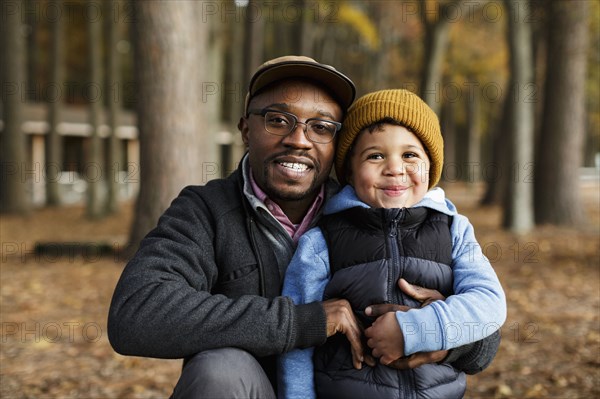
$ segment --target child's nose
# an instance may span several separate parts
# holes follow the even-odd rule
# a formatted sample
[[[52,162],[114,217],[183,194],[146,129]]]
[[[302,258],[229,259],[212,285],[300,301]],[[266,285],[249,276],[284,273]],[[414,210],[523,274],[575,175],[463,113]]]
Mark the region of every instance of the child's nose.
[[[398,175],[403,174],[407,171],[405,171],[406,163],[402,161],[404,160],[393,158],[389,158],[391,159],[388,159],[386,170],[387,174],[394,175]]]

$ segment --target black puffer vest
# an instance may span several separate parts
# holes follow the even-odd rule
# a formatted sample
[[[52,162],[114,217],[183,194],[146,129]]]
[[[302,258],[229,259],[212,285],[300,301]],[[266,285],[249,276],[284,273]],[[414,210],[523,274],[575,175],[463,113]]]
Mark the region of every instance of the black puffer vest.
[[[451,265],[452,242],[449,227],[452,217],[427,208],[381,209],[371,209],[356,207],[323,218],[320,223],[329,251],[329,258],[332,277],[325,290],[324,298],[344,298],[349,301],[366,328],[374,321],[365,316],[363,311],[369,304],[392,303],[420,307],[419,303],[403,294],[397,286],[398,279],[402,277],[413,284],[438,290],[445,296],[451,295],[453,284]],[[466,376],[448,364],[428,364],[412,370],[397,370],[379,364],[373,368],[364,365],[361,370],[354,370],[348,340],[342,335],[336,335],[315,350],[314,358],[317,398],[362,398],[463,398],[466,386]]]

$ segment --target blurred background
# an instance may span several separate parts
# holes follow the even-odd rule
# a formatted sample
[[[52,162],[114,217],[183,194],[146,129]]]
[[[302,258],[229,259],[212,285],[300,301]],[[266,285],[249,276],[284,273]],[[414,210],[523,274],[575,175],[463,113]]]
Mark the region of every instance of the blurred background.
[[[112,291],[129,254],[185,184],[202,184],[233,172],[245,150],[237,129],[249,78],[258,65],[271,58],[291,54],[307,55],[340,70],[356,83],[359,95],[382,88],[405,88],[421,95],[440,117],[445,144],[445,165],[440,185],[474,223],[479,242],[497,270],[509,297],[509,318],[503,329],[503,346],[490,370],[469,379],[468,397],[594,397],[600,393],[600,2],[596,0],[439,0],[360,1],[342,0],[193,1],[1,0],[0,66],[2,75],[0,121],[1,300],[0,394],[4,397],[168,397],[179,373],[180,361],[128,358],[113,354],[106,337],[106,314]]]

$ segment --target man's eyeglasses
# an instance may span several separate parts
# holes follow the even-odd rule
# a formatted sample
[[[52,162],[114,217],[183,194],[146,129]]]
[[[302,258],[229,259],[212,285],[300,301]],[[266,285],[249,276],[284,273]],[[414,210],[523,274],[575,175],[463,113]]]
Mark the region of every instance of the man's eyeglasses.
[[[248,114],[260,115],[264,117],[266,131],[274,135],[282,136],[286,136],[294,130],[298,124],[304,124],[303,130],[308,140],[321,144],[326,144],[330,142],[334,139],[335,135],[341,128],[342,124],[338,122],[316,118],[312,118],[308,119],[304,122],[299,122],[297,116],[287,112],[266,108],[261,110],[255,109],[248,110]]]

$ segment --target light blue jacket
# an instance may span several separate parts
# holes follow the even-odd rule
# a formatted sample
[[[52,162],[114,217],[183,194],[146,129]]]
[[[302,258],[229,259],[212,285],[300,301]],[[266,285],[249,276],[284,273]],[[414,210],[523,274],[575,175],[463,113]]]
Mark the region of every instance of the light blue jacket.
[[[465,216],[458,214],[454,205],[446,198],[442,188],[433,188],[413,207],[426,207],[454,217],[450,229],[452,241],[452,262],[454,294],[443,301],[436,301],[422,308],[396,313],[396,317],[404,335],[405,351],[406,356],[419,352],[428,352],[456,348],[482,339],[499,329],[506,319],[506,302],[505,295],[497,276],[488,260],[484,255],[475,237],[473,227]],[[291,297],[295,304],[303,304],[322,300],[323,292],[330,279],[328,248],[320,228],[313,228],[302,236],[294,256],[287,270],[282,295]],[[312,358],[313,348],[303,350],[297,349],[282,355],[279,361],[279,378],[278,389],[280,398],[315,398]],[[326,203],[324,214],[332,214],[357,206],[370,207],[358,199],[353,188],[346,186]]]

